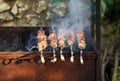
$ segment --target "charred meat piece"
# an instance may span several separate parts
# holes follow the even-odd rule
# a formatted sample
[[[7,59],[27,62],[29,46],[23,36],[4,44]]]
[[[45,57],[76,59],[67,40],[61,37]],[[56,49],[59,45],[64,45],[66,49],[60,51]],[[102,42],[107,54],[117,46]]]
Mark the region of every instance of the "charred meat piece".
[[[42,30],[38,30],[37,35],[38,42],[43,41],[45,41],[47,37],[45,34],[46,33]]]
[[[81,49],[80,52],[80,60],[81,64],[84,64],[83,57],[82,58],[83,50],[84,48],[85,50],[86,45],[84,33],[83,31],[79,30],[76,34],[78,43],[78,47]]]
[[[86,48],[86,44],[85,41],[82,40],[78,42],[78,45],[80,49],[85,49]]]
[[[85,49],[86,45],[84,33],[83,31],[78,31],[76,34],[78,43],[78,47],[81,49]]]
[[[65,41],[65,34],[63,33],[66,33],[62,30],[59,30],[58,37],[58,46],[61,48],[60,53],[60,57],[61,61],[65,61],[65,58],[63,54],[62,53],[62,49],[66,46]]]
[[[44,50],[47,46],[47,36],[46,36],[44,31],[42,30],[38,30],[37,35],[38,43],[38,47],[39,51],[40,51]]]
[[[73,50],[73,45],[75,40],[75,36],[73,31],[70,31],[70,33],[68,35],[67,41],[69,46],[70,46],[71,53],[70,62],[74,63],[72,62],[74,62],[74,57],[73,53],[74,55]]]
[[[55,30],[52,30],[51,29],[50,34],[48,38],[49,41],[50,39],[50,46],[54,48],[57,48],[57,38]]]
[[[38,42],[37,46],[38,44],[38,48],[40,52],[41,51],[44,50],[47,46],[47,42],[45,41],[40,41],[42,42]]]
[[[64,48],[66,46],[65,41],[65,35],[63,30],[59,30],[58,37],[58,45],[60,48]]]
[[[48,40],[50,40],[50,45],[53,49],[53,59],[50,60],[52,61],[50,62],[55,63],[57,60],[55,52],[55,48],[57,48],[57,38],[56,33],[54,29],[53,28],[50,32],[50,36],[49,34]]]
[[[73,45],[73,44],[75,40],[75,36],[73,31],[70,31],[69,35],[68,33],[68,37],[67,41],[69,46]]]

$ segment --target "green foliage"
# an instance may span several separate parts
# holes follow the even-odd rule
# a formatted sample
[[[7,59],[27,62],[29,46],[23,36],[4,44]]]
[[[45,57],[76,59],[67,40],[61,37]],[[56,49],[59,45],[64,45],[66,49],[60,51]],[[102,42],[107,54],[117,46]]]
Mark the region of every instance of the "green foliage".
[[[101,0],[101,18],[103,19],[107,19],[114,23],[115,22],[116,22],[120,21],[120,0]],[[66,2],[69,0],[51,0],[51,4],[53,7],[58,5],[62,2]],[[86,7],[89,7],[87,4]],[[95,1],[96,0],[94,0],[94,1]]]
[[[56,6],[60,4],[61,2],[65,2],[67,0],[52,0],[51,3],[52,6]]]
[[[105,14],[106,8],[106,4],[104,0],[101,0],[101,17],[103,18]]]
[[[116,22],[120,20],[120,0],[101,0],[101,17],[104,18],[108,19],[112,22]]]

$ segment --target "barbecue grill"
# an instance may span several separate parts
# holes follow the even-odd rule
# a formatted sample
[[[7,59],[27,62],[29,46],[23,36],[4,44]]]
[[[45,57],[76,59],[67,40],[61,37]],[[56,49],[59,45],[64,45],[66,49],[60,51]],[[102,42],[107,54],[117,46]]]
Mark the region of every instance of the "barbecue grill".
[[[53,49],[49,46],[44,50],[43,51],[43,55],[45,59],[46,63],[42,64],[40,58],[40,53],[38,50],[37,45],[38,41],[36,37],[37,35],[36,31],[40,30],[41,27],[38,26],[34,27],[0,27],[0,65],[1,73],[0,80],[2,81],[6,80],[4,81],[101,81],[100,74],[100,0],[96,0],[95,5],[96,3],[96,14],[94,14],[94,9],[93,9],[95,6],[93,0],[91,0],[91,23],[90,30],[89,30],[85,28],[83,31],[85,35],[86,45],[87,45],[85,49],[83,49],[83,53],[82,56],[84,63],[85,64],[81,64],[80,61],[80,50],[76,44],[75,43],[73,51],[74,53],[74,61],[72,64],[70,61],[71,51],[69,46],[68,45],[64,48],[62,52],[65,58],[65,60],[64,62],[60,60],[60,48],[57,48],[55,51],[57,59],[57,62],[53,63],[50,62],[50,61],[53,57],[52,58],[53,53]],[[49,33],[52,28],[50,27],[42,27],[43,31],[45,31],[45,35],[49,37]],[[55,30],[57,31],[58,29],[56,26]],[[49,41],[46,42],[49,44]],[[94,28],[94,24],[96,25]],[[95,22],[94,20],[95,18]]]

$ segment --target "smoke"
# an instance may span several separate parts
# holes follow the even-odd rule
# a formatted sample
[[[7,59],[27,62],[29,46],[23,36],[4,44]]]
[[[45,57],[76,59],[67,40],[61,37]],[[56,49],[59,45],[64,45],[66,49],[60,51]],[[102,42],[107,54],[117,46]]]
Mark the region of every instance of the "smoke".
[[[55,13],[53,17],[53,21],[52,23],[53,27],[57,27],[59,32],[59,29],[63,29],[65,32],[63,33],[67,36],[71,30],[75,32],[78,32],[76,31],[80,30],[84,31],[87,45],[86,49],[88,50],[92,50],[91,49],[93,50],[92,42],[90,35],[91,21],[92,23],[91,18],[91,14],[92,16],[91,9],[92,7],[91,0],[69,0],[68,2],[68,6],[67,11],[64,17],[60,17],[56,14]]]
[[[62,32],[67,36],[69,34],[69,30],[70,32],[71,30],[75,32],[79,31],[77,30],[82,30],[84,31],[87,45],[86,50],[91,51],[89,50],[93,50],[92,41],[90,35],[91,19],[91,14],[92,16],[91,9],[91,1],[89,0],[69,0],[67,5],[68,5],[67,11],[64,17],[60,17],[60,16],[54,13],[52,19],[52,27],[57,29],[58,32],[60,28],[61,29],[65,31],[66,32]],[[27,40],[27,44],[25,48],[30,51],[33,51],[31,50],[37,48],[37,41],[36,37],[34,33],[31,33],[28,42]]]
[[[62,17],[59,17],[56,13],[53,17],[53,23],[54,27],[56,27],[66,30],[67,33],[67,30],[71,30],[75,31],[77,29],[83,30],[84,28],[89,26],[90,28],[91,24],[90,22],[91,14],[91,2],[88,0],[69,0],[68,3],[68,10],[65,16],[61,18]]]
[[[28,40],[25,48],[29,51],[34,51],[32,50],[37,49],[37,42],[38,42],[36,38],[36,36],[34,32],[33,32],[29,35],[29,39]]]

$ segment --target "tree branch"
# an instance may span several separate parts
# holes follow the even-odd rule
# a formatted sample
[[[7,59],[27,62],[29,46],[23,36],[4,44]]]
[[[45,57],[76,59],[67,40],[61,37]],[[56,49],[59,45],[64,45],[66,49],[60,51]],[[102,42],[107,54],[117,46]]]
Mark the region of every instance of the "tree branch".
[[[117,54],[116,52],[115,56],[114,69],[112,79],[112,81],[116,81],[117,76],[118,72],[119,60],[120,53],[119,55],[120,50],[117,50]]]

